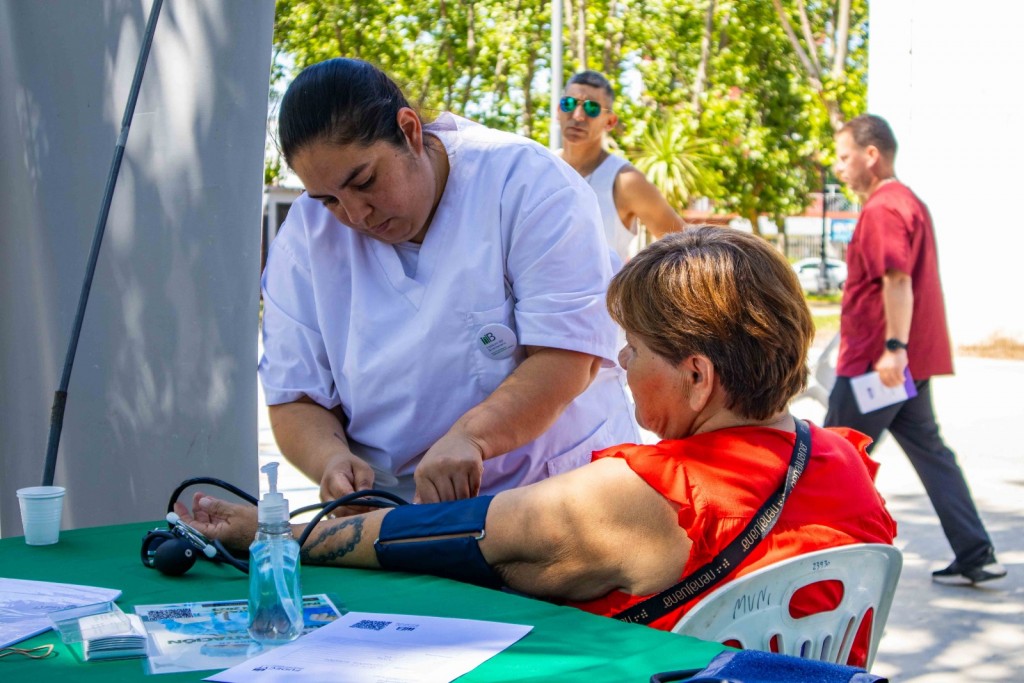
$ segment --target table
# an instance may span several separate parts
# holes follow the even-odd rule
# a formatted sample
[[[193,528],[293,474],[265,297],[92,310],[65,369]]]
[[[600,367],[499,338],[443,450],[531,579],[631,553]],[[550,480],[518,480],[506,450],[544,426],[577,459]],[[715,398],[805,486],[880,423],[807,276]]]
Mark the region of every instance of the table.
[[[515,681],[647,682],[653,672],[702,667],[725,647],[716,644],[585,613],[579,610],[436,577],[381,571],[319,567],[302,567],[303,594],[327,593],[342,610],[386,612],[488,620],[533,625],[531,634],[460,679],[459,683]],[[247,598],[248,577],[230,567],[201,561],[182,577],[169,577],[140,564],[140,545],[145,532],[160,525],[154,522],[61,531],[60,543],[52,546],[26,546],[22,537],[0,538],[0,576],[108,587],[124,591],[117,603],[128,613],[133,605]],[[0,680],[5,682],[131,681],[145,678],[143,660],[80,662],[52,630],[20,643],[19,648],[55,642],[59,657],[40,660],[11,657],[0,658]],[[196,672],[146,677],[152,683],[201,680],[213,672]]]

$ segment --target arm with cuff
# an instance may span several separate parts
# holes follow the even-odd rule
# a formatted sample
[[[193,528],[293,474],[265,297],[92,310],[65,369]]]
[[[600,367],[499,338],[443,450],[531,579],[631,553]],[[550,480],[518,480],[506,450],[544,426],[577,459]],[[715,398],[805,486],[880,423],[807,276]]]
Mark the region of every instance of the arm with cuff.
[[[303,563],[427,573],[492,587],[502,585],[538,597],[562,600],[589,600],[619,589],[636,595],[658,592],[678,580],[689,554],[689,541],[677,523],[678,507],[660,495],[618,458],[607,458],[553,478],[495,496],[427,505],[411,505],[347,517],[322,520],[309,535],[301,550]],[[196,492],[191,512],[180,502],[174,508],[185,522],[237,552],[247,548],[256,530],[256,507],[231,503]],[[293,533],[298,539],[306,526],[293,524]]]
[[[303,562],[426,573],[491,587],[505,586],[538,597],[562,600],[590,600],[617,589],[641,595],[661,590],[679,579],[689,554],[689,541],[677,523],[677,508],[649,486],[620,459],[607,458],[570,472],[524,487],[503,492],[496,496],[429,505],[413,505],[320,523],[302,547]]]

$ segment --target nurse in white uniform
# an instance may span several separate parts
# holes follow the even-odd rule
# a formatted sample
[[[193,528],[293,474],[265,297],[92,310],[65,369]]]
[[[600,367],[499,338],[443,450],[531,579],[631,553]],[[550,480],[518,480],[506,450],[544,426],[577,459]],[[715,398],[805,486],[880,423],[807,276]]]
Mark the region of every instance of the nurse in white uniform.
[[[354,59],[333,59],[307,68],[291,84],[281,104],[279,140],[284,156],[306,187],[271,246],[264,277],[264,354],[259,367],[276,439],[286,457],[320,485],[323,500],[376,485],[427,502],[464,498],[526,484],[589,462],[591,450],[639,439],[616,359],[615,329],[603,301],[612,266],[592,191],[578,175],[537,143],[447,115],[425,125],[393,82],[373,66]]]

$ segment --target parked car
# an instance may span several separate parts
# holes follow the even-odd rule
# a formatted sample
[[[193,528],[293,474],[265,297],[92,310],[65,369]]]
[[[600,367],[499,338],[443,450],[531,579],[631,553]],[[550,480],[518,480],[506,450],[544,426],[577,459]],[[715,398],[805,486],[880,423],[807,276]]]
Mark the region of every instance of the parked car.
[[[819,275],[821,260],[817,257],[810,257],[794,262],[793,267],[805,292],[815,292],[819,290]],[[847,278],[847,266],[844,261],[833,258],[827,258],[827,270],[831,286],[841,290]]]

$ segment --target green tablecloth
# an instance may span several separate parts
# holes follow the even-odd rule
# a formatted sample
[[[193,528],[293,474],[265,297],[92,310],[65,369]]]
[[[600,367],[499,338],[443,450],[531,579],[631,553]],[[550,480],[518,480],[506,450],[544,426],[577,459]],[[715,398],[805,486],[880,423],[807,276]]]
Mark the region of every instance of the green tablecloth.
[[[654,671],[703,667],[723,646],[592,615],[573,609],[439,578],[378,571],[303,566],[302,585],[304,594],[329,593],[342,610],[414,614],[477,619],[533,625],[533,631],[513,646],[458,680],[462,683],[481,681],[647,681]],[[121,589],[124,595],[116,602],[128,613],[133,605],[247,598],[247,577],[231,567],[201,561],[183,577],[167,577],[140,564],[140,543],[146,531],[159,525],[155,523],[100,527],[62,532],[59,544],[41,547],[26,546],[21,537],[0,539],[0,573],[2,577],[73,583]],[[17,656],[0,659],[0,679],[3,683],[59,681],[125,681],[144,678],[143,660],[80,662],[52,631],[22,642],[20,648],[55,642],[60,656],[44,660],[28,660]],[[199,681],[212,672],[162,675],[156,681]]]

